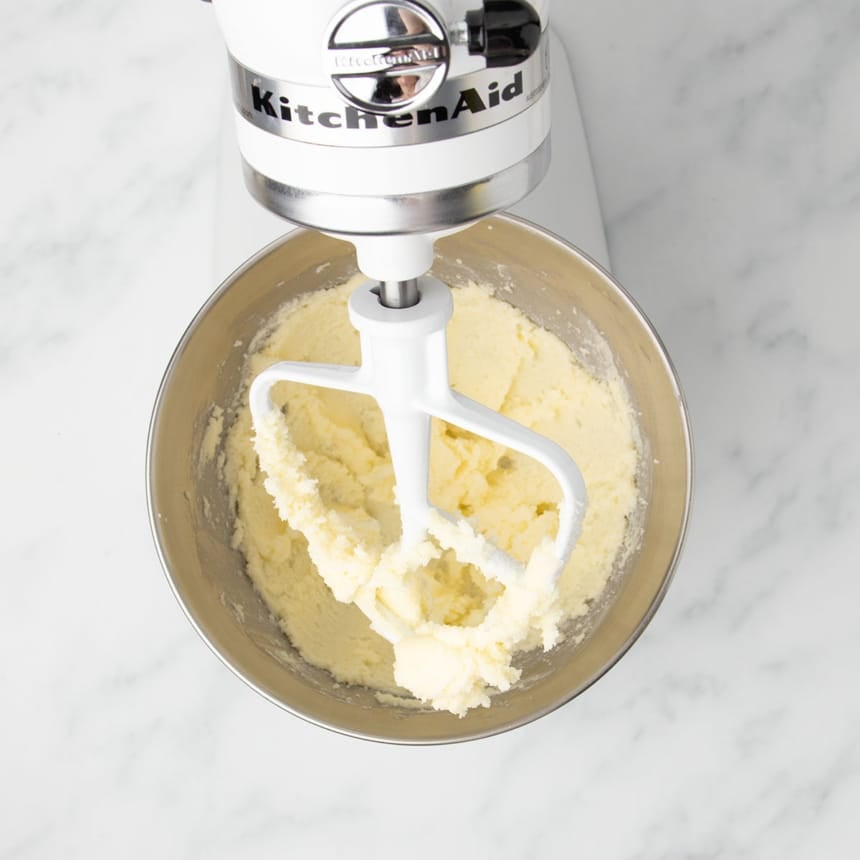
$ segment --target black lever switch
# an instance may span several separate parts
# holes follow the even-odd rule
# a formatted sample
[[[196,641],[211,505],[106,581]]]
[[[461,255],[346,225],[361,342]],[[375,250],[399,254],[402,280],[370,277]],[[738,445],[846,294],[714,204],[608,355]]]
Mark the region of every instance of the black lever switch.
[[[468,34],[468,49],[470,54],[484,56],[488,67],[500,67],[517,65],[530,57],[539,45],[541,34],[540,18],[532,6],[520,0],[485,0],[481,9],[466,12],[466,22]]]

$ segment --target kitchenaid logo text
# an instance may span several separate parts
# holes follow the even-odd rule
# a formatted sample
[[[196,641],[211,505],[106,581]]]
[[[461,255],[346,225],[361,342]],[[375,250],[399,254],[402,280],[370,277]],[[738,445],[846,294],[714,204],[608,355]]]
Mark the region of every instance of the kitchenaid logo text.
[[[402,114],[381,116],[348,106],[342,112],[328,111],[316,112],[306,104],[293,104],[287,96],[276,97],[276,93],[251,83],[251,106],[258,114],[286,122],[332,129],[376,129],[381,124],[390,128],[404,128],[414,125],[421,126],[452,121],[464,115],[474,115],[493,110],[503,104],[514,100],[523,95],[523,73],[519,70],[504,87],[497,81],[490,82],[482,93],[475,87],[460,90],[458,100],[452,105],[438,105]],[[545,84],[529,94],[529,101],[545,88]]]
[[[430,46],[425,48],[415,48],[405,49],[392,53],[353,54],[347,53],[333,54],[333,61],[336,68],[394,67],[410,64],[417,64],[444,59],[444,52],[438,46]]]

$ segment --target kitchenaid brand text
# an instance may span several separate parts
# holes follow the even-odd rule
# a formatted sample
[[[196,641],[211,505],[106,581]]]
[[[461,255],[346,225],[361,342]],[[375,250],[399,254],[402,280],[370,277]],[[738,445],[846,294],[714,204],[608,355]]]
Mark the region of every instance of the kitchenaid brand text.
[[[348,53],[334,54],[333,63],[336,68],[371,68],[403,66],[410,64],[420,64],[444,59],[444,53],[439,46],[428,46],[424,48],[416,47],[391,53],[383,52],[364,54],[352,54]]]
[[[318,126],[329,129],[373,130],[382,126],[395,129],[407,128],[413,125],[422,126],[453,121],[465,115],[474,115],[493,110],[522,96],[524,91],[522,71],[518,71],[509,82],[504,85],[498,81],[491,81],[483,92],[474,87],[459,90],[459,98],[452,104],[431,106],[407,113],[381,116],[348,106],[342,111],[316,111],[306,104],[296,103],[288,97],[252,83],[250,89],[250,107],[259,115],[289,123],[296,123],[307,126]],[[541,94],[536,90],[529,93],[530,100]]]

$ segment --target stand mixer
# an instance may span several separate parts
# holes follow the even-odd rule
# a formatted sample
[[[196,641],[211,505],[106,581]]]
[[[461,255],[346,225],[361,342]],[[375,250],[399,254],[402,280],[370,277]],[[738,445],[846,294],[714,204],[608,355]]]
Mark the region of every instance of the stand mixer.
[[[307,721],[354,736],[398,743],[442,743],[485,737],[532,721],[581,693],[621,658],[651,619],[667,589],[683,540],[691,498],[690,430],[677,378],[653,326],[605,269],[542,227],[503,215],[481,219],[507,206],[580,243],[602,264],[607,258],[585,141],[563,49],[548,56],[547,2],[322,2],[306,8],[283,0],[215,0],[229,52],[238,147],[223,139],[215,256],[224,280],[191,321],[167,365],[154,407],[147,448],[149,517],[162,565],[188,619],[221,660],[263,696]],[[568,398],[565,434],[584,424],[590,430],[574,449],[585,467],[588,447],[612,468],[628,454],[624,506],[596,479],[591,505],[610,504],[621,544],[608,532],[590,591],[579,576],[556,578],[581,525],[585,494],[576,464],[549,441],[450,390],[445,340],[452,295],[446,284],[476,292],[488,301],[453,319],[459,355],[472,354],[480,380],[496,381],[496,363],[465,321],[479,329],[493,308],[517,314],[573,357],[573,366],[603,392],[618,384],[618,410],[590,423],[578,399]],[[270,394],[280,378],[300,384],[274,393],[297,422],[326,386],[376,396],[382,414],[350,396],[331,398],[372,419],[372,497],[362,495],[357,507],[317,485]],[[549,512],[537,539],[514,547],[507,532],[498,541],[527,563],[517,564],[466,522],[434,509],[427,496],[429,424],[434,416],[472,432],[449,437],[487,450],[484,460],[451,460],[432,477],[459,495],[446,496],[446,508],[485,521],[458,491],[508,459],[478,436],[496,440],[548,465],[561,491],[542,468],[520,470],[514,494],[481,494],[501,520],[516,505],[515,525]],[[452,618],[420,600],[439,568],[456,561],[448,585],[455,594],[474,569],[503,583],[478,587],[481,615]],[[322,645],[340,649],[334,659],[306,650],[285,621],[296,610]],[[518,204],[547,170],[550,112],[563,143],[552,181]],[[545,382],[573,391],[577,384],[549,369],[525,385],[523,398]],[[357,368],[281,361],[285,358],[326,361],[337,327],[339,359]],[[381,670],[372,677],[333,665],[342,657]],[[336,424],[319,442],[333,454],[343,438]],[[481,291],[501,279],[505,302]],[[241,163],[249,195],[228,167]],[[354,286],[355,260],[370,283]],[[622,429],[607,449],[603,431]],[[482,471],[462,475],[456,462]],[[312,303],[325,313],[303,316]]]
[[[363,362],[359,369],[280,362],[254,379],[249,399],[257,433],[275,413],[269,390],[279,381],[298,382],[372,395],[382,409],[393,464],[404,546],[417,544],[430,532],[445,546],[443,515],[428,503],[431,417],[435,417],[522,452],[544,464],[558,480],[562,496],[554,555],[558,573],[571,552],[581,527],[587,493],[578,467],[561,447],[449,389],[445,328],[453,310],[449,289],[426,274],[432,265],[434,240],[516,202],[540,182],[549,165],[549,44],[545,3],[534,6],[513,0],[427,4],[404,0],[318,3],[309,8],[272,0],[220,0],[214,5],[228,46],[237,131],[246,185],[256,200],[278,216],[353,242],[361,271],[371,279],[350,298],[350,318],[361,337]],[[509,583],[523,569],[472,531],[476,555],[488,574]]]

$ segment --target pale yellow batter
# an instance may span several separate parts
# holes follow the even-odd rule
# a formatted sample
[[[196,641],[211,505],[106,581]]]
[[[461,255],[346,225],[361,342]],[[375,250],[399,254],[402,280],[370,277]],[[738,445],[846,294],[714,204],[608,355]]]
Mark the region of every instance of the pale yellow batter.
[[[605,586],[637,501],[635,478],[637,455],[631,411],[619,379],[597,380],[578,365],[564,343],[479,286],[454,290],[454,315],[448,330],[452,387],[555,440],[569,451],[583,472],[590,502],[579,542],[554,591],[543,567],[533,561],[530,580],[520,592],[487,581],[477,566],[459,563],[451,553],[427,552],[438,557],[416,572],[413,558],[405,567],[392,561],[396,548],[389,548],[382,567],[378,555],[398,537],[399,523],[381,415],[371,398],[287,383],[276,388],[276,400],[286,405],[283,426],[268,427],[268,466],[282,481],[281,510],[289,518],[297,478],[309,479],[304,496],[319,495],[311,540],[331,550],[332,567],[321,571],[341,601],[357,600],[381,624],[359,588],[368,571],[386,567],[382,581],[392,585],[391,570],[408,569],[407,606],[396,609],[424,624],[446,625],[447,642],[418,635],[397,646],[397,681],[423,700],[462,715],[468,707],[489,704],[488,692],[507,688],[519,675],[510,665],[510,652],[555,643],[557,623],[583,614]],[[310,560],[305,538],[282,521],[265,486],[254,447],[249,411],[245,407],[229,431],[225,472],[238,506],[235,541],[246,557],[251,578],[296,647],[308,661],[327,669],[341,682],[367,685],[383,692],[402,692],[394,678],[395,651],[356,605],[337,600]],[[470,521],[510,555],[524,563],[556,531],[559,490],[551,474],[535,461],[437,421],[432,442],[431,502]],[[352,284],[303,297],[283,309],[263,347],[248,362],[248,380],[277,359],[359,364],[358,336],[349,323],[346,304]],[[478,635],[492,621],[492,637]],[[397,594],[391,588],[383,593],[383,603]]]

